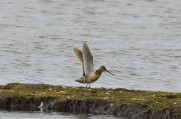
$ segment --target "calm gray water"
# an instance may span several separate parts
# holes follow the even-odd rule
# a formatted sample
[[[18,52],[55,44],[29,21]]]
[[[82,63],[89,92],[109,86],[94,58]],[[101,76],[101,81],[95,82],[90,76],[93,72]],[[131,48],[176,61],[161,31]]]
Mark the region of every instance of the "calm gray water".
[[[0,83],[4,84],[12,82],[31,83],[39,83],[33,80],[39,80],[45,83],[56,85],[85,86],[74,81],[79,78],[82,74],[81,66],[73,51],[73,47],[81,47],[85,40],[89,45],[94,57],[95,70],[101,65],[104,65],[116,75],[114,76],[104,73],[98,81],[91,86],[93,87],[122,88],[148,90],[175,91],[181,91],[181,18],[181,0],[28,0],[1,0],[0,3]]]
[[[76,115],[72,114],[60,113],[55,112],[49,113],[33,112],[24,112],[10,111],[12,112],[4,111],[0,111],[1,119],[11,119],[15,117],[18,119],[118,119],[118,118],[115,117],[110,115],[109,116],[101,115],[88,115],[80,114]],[[124,118],[119,118],[119,119],[123,119]]]

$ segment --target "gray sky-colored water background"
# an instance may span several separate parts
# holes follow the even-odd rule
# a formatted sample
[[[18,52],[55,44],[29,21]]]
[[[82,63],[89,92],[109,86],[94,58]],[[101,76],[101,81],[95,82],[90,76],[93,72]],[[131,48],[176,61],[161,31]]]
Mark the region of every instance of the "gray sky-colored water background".
[[[105,72],[98,81],[91,86],[93,87],[122,88],[148,90],[177,91],[181,91],[181,18],[181,1],[177,0],[138,0],[134,1],[130,0],[59,0],[31,0],[27,1],[21,0],[16,1],[12,0],[0,0],[0,48],[0,83],[4,84],[12,82],[31,83],[39,83],[30,79],[35,79],[50,84],[74,86],[85,86],[74,81],[82,75],[82,71],[81,66],[73,51],[73,47],[77,47],[81,48],[85,41],[88,43],[94,57],[94,68],[97,69],[100,65],[104,65],[116,75],[113,77]]]
[[[104,73],[98,81],[91,85],[91,87],[120,88],[147,90],[172,91],[177,92],[181,92],[181,13],[181,0],[1,0],[0,3],[0,83],[4,84],[16,82],[23,83],[40,83],[34,80],[38,80],[48,84],[71,86],[85,86],[74,81],[80,78],[82,74],[81,66],[73,51],[73,47],[77,47],[82,48],[83,43],[87,42],[91,50],[94,57],[94,69],[98,69],[100,65],[105,65],[115,76]]]

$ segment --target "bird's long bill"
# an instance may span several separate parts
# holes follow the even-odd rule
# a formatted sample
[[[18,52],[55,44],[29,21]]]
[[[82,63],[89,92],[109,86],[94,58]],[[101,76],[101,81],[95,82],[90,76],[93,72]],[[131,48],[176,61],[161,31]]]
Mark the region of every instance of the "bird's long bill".
[[[115,75],[110,72],[111,71],[106,70],[107,72],[114,76]]]

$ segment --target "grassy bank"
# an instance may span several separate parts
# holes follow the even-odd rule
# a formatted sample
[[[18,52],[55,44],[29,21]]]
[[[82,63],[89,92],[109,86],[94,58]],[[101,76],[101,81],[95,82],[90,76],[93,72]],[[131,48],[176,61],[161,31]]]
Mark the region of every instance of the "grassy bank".
[[[140,91],[121,89],[113,89],[97,88],[87,89],[83,87],[71,87],[55,86],[43,84],[21,84],[13,83],[15,84],[0,85],[0,104],[1,108],[5,109],[20,110],[37,110],[38,105],[40,105],[40,102],[44,102],[45,105],[44,110],[48,110],[63,111],[77,113],[84,113],[105,114],[113,114],[117,116],[142,119],[181,119],[181,93],[165,92]]]

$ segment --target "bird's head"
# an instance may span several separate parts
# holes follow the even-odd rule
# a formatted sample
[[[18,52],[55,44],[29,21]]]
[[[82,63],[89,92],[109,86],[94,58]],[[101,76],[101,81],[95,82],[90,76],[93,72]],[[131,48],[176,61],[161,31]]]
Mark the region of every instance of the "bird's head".
[[[98,68],[102,71],[105,71],[111,74],[111,75],[115,75],[113,74],[109,71],[107,70],[105,66],[100,66],[100,68]]]

